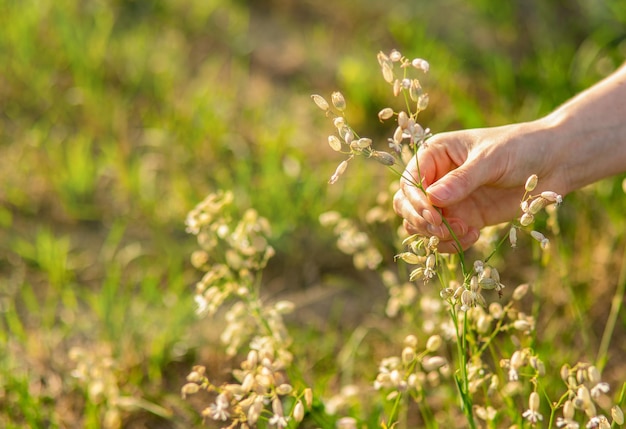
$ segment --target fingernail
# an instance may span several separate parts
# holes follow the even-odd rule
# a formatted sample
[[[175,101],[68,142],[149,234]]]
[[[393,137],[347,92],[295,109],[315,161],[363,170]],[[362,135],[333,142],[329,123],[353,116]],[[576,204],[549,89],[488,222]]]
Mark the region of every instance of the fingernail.
[[[434,217],[433,216],[429,209],[424,209],[422,212],[422,216],[429,224],[434,225],[435,223]]]
[[[427,231],[431,234],[436,236],[440,238],[447,238],[447,230],[446,230],[440,226],[435,226],[431,224],[427,224]]]
[[[436,199],[440,201],[444,201],[448,199],[451,195],[450,190],[444,185],[435,184],[427,188],[426,192],[430,195]]]

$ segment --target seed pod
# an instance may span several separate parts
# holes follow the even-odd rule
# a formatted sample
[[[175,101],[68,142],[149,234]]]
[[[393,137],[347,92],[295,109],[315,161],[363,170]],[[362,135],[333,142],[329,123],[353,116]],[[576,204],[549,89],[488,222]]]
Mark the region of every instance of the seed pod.
[[[516,229],[513,225],[509,231],[509,241],[511,245],[512,248],[516,248],[517,244],[517,227]]]
[[[545,191],[541,193],[541,197],[544,198],[550,202],[553,202],[557,204],[557,205],[562,203],[562,196],[552,191]]]
[[[395,164],[396,160],[394,156],[387,152],[379,151],[372,151],[371,155],[375,160],[384,165],[391,166]]]
[[[409,119],[408,115],[405,111],[401,111],[398,115],[398,126],[403,129],[406,129],[408,125],[409,121]]]
[[[345,171],[347,167],[349,161],[345,160],[338,165],[338,166],[335,172],[331,177],[329,180],[329,184],[335,184],[338,179]]]
[[[377,55],[377,59],[379,63],[379,64],[382,68],[382,65],[390,61],[389,57],[384,53],[385,52],[380,51],[379,52]]]
[[[187,395],[193,394],[198,392],[200,390],[200,386],[198,384],[191,382],[192,383],[187,383],[182,387],[181,391],[181,395],[183,399],[185,399]]]
[[[393,109],[388,107],[383,109],[378,113],[379,120],[384,121],[382,120],[386,120],[392,117],[394,113]]]
[[[381,69],[384,80],[389,83],[393,83],[394,77],[392,66],[388,63],[386,62],[382,64]]]
[[[427,107],[429,103],[429,95],[426,93],[421,95],[420,94],[417,105],[418,110],[425,110]]]
[[[531,192],[536,188],[538,181],[538,177],[536,174],[532,174],[527,180],[525,184],[525,188],[526,192]]]
[[[414,348],[410,347],[405,347],[402,351],[402,356],[401,356],[403,364],[410,364],[414,360],[416,355],[415,352]]]
[[[540,400],[539,394],[537,392],[533,391],[530,395],[529,400],[529,409],[535,412],[539,410]]]
[[[447,363],[446,359],[440,356],[434,356],[430,357],[426,357],[422,362],[422,366],[423,368],[426,372],[430,372],[438,369],[445,365]]]
[[[332,135],[328,137],[328,142],[330,147],[335,151],[341,151],[342,147],[342,144],[338,137],[334,136],[336,135]]]
[[[298,401],[294,407],[293,413],[293,417],[296,422],[300,422],[303,420],[304,416],[304,407],[301,401]]]
[[[533,214],[533,215],[537,213],[542,209],[548,205],[549,201],[546,199],[540,196],[541,197],[536,198],[532,201],[528,207],[528,213]]]
[[[401,143],[403,139],[403,131],[401,127],[399,126],[398,126],[395,131],[393,137],[393,141],[398,144],[402,144]]]
[[[524,213],[520,219],[520,224],[523,226],[527,226],[534,222],[534,217],[533,215],[528,213]]]
[[[406,336],[403,342],[405,346],[410,347],[416,348],[418,344],[418,338],[414,335],[411,334]]]
[[[433,335],[429,337],[427,341],[426,348],[429,352],[434,352],[438,350],[441,346],[442,342],[442,340],[441,336],[437,335]]]
[[[421,85],[418,79],[413,79],[411,83],[411,85],[409,89],[409,94],[412,101],[417,102],[422,94],[423,93]]]
[[[313,393],[311,388],[307,388],[304,390],[304,394],[305,402],[309,408],[312,406],[313,400]]]
[[[519,301],[520,300],[525,296],[529,289],[529,284],[522,284],[518,286],[517,286],[514,291],[512,296],[513,300]]]
[[[393,49],[390,54],[389,57],[390,60],[394,62],[397,62],[401,60],[402,56],[402,55],[398,50],[394,49]]]
[[[413,265],[421,263],[423,259],[419,256],[411,252],[403,252],[395,256],[395,259],[401,259],[405,262],[409,264],[413,264]]]
[[[314,94],[310,96],[314,102],[320,109],[324,111],[328,111],[330,107],[327,101],[322,96],[315,94]]]
[[[571,400],[569,400],[564,403],[563,410],[563,415],[564,419],[568,420],[572,420],[573,419],[575,414],[575,410],[574,405]]]
[[[613,421],[619,425],[622,425],[624,422],[624,414],[621,408],[617,405],[616,405],[611,408],[611,415],[613,419]]]
[[[426,73],[429,71],[429,64],[426,60],[419,58],[414,58],[411,63],[413,67]]]
[[[402,89],[400,80],[396,79],[393,84],[393,92],[394,96],[398,96],[400,94],[401,90]]]
[[[372,142],[373,141],[369,138],[361,138],[356,141],[356,145],[360,150],[365,149],[371,146]]]
[[[336,109],[343,112],[345,110],[346,106],[346,102],[344,97],[342,93],[338,92],[333,92],[331,95],[331,99],[332,103]]]
[[[346,126],[346,122],[344,117],[340,116],[338,116],[333,119],[333,123],[336,129],[341,132],[342,129]]]

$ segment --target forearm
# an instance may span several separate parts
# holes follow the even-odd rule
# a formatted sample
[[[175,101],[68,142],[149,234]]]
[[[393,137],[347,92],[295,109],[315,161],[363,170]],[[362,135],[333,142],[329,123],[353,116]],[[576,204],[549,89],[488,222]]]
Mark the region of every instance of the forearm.
[[[626,64],[610,76],[567,102],[542,120],[551,128],[551,136],[555,139],[547,144],[554,145],[554,160],[558,165],[553,166],[562,177],[565,194],[601,179],[626,171]]]

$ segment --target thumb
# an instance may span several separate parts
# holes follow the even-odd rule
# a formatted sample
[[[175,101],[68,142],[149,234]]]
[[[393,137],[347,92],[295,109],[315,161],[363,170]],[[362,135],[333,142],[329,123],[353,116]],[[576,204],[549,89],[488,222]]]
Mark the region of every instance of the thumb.
[[[429,186],[426,190],[429,199],[433,205],[441,207],[449,206],[458,202],[466,198],[476,189],[485,183],[489,180],[489,169],[480,166],[475,163],[469,162],[451,171]]]

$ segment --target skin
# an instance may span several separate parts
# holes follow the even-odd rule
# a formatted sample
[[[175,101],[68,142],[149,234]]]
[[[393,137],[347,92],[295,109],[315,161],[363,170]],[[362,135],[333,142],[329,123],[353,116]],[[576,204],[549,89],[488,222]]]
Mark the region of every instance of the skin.
[[[394,209],[404,220],[404,226],[409,233],[430,236],[435,235],[440,238],[439,251],[444,252],[456,252],[455,243],[442,221],[442,215],[446,218],[464,250],[477,241],[482,227],[512,220],[520,215],[519,203],[524,193],[524,185],[530,174],[538,174],[539,183],[533,194],[548,190],[564,195],[599,180],[626,171],[626,64],[610,76],[570,100],[547,116],[534,121],[497,127],[456,131],[435,135],[420,149],[404,171],[400,189],[394,196]],[[418,164],[426,194],[417,188],[409,178],[418,178]]]

